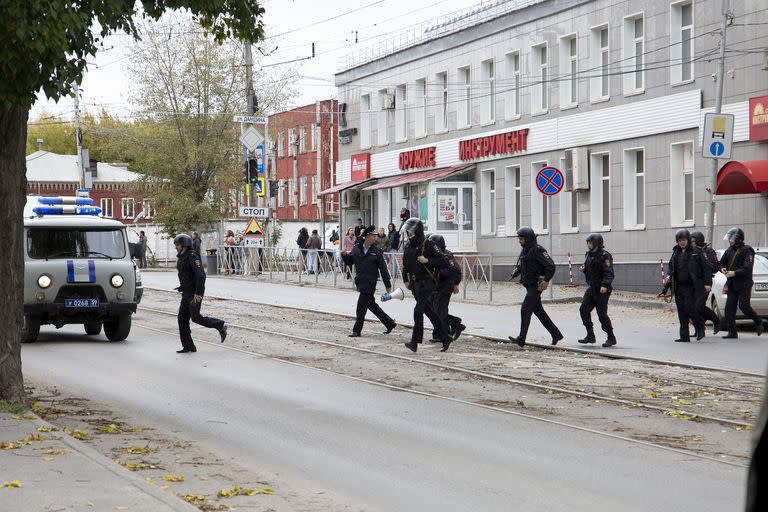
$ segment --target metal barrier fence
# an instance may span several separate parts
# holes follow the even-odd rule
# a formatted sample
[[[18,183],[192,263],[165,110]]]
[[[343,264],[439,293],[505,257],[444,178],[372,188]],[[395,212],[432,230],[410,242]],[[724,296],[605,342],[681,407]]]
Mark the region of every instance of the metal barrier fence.
[[[295,249],[271,247],[239,246],[219,246],[217,251],[218,273],[222,275],[266,277],[270,280],[324,285],[328,286],[354,288],[354,267],[348,268],[342,260],[340,251]],[[463,277],[460,290],[463,299],[493,302],[493,255],[467,254],[454,254],[461,265]],[[403,286],[402,271],[402,253],[391,253],[384,254],[392,281],[393,287]]]

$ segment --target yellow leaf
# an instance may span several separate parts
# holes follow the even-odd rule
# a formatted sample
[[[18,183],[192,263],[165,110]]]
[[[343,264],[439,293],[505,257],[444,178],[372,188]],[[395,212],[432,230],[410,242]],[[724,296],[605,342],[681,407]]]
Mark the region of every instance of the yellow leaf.
[[[132,433],[139,432],[143,431],[141,430],[143,429],[137,427],[126,429],[125,429],[122,431]]]
[[[49,427],[41,426],[43,427],[38,427],[36,430],[40,432],[50,432],[57,431],[58,429],[54,427]]]
[[[109,433],[119,433],[120,431],[116,424],[110,424],[110,425],[103,427],[97,427],[96,429],[102,432]]]
[[[50,449],[46,451],[47,454],[54,455],[63,455],[67,453],[69,451],[66,449],[60,449],[58,450],[54,449]]]
[[[154,479],[147,477],[146,480],[149,483],[153,485],[157,483]]]
[[[551,395],[554,394],[554,391],[550,389],[547,389],[546,391],[546,395],[547,394]]]
[[[17,480],[12,480],[14,481],[7,482],[0,485],[0,487],[17,488],[23,487],[21,482]]]
[[[191,503],[200,502],[204,501],[206,497],[205,495],[179,495],[179,497],[186,501]]]
[[[13,442],[9,442],[4,441],[0,442],[0,450],[10,450],[18,448],[18,445]]]
[[[241,491],[241,494],[250,496],[254,495],[263,494],[273,494],[273,489],[269,488],[264,488],[260,489],[245,489]]]
[[[183,482],[184,480],[184,476],[182,475],[166,475],[161,478],[165,481],[170,482]]]
[[[163,485],[159,487],[161,488],[159,489],[166,490],[170,487],[167,485]]]
[[[152,450],[148,448],[135,446],[133,446],[126,449],[126,452],[132,454],[146,454],[151,452]]]
[[[72,435],[75,439],[82,440],[86,439],[89,437],[89,433],[85,431],[81,430],[75,430],[72,434]]]
[[[655,392],[649,392],[645,394],[645,397],[650,398],[655,398],[657,397],[657,393]]]
[[[43,460],[47,462],[53,461],[54,459],[54,457],[42,457],[42,461]]]
[[[115,505],[114,510],[128,510],[128,507],[126,506],[116,506]]]

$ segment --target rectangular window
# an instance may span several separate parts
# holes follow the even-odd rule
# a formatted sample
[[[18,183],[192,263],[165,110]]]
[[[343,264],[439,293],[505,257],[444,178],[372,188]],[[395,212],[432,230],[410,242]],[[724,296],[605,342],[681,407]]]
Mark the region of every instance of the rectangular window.
[[[547,161],[535,162],[531,163],[531,226],[537,234],[545,233],[548,229],[548,207],[550,206],[547,198],[540,192],[536,186],[536,176],[541,169],[547,166]]]
[[[142,211],[145,212],[144,217],[148,219],[153,217],[153,210],[151,209],[150,202],[147,200],[143,200],[142,203]]]
[[[427,88],[427,83],[426,78],[415,81],[415,85],[413,102],[414,101],[413,111],[414,119],[414,128],[416,137],[424,137],[427,133],[427,101],[428,97]]]
[[[495,174],[495,169],[486,169],[481,171],[481,205],[482,209],[481,220],[481,233],[484,235],[491,235],[496,233],[496,203]]]
[[[135,200],[132,198],[122,198],[121,201],[121,218],[131,220],[133,219],[134,215]]]
[[[674,4],[671,6],[670,53],[670,61],[671,79],[672,83],[676,83],[685,82],[693,79],[693,57],[694,53],[693,42],[694,19],[693,18],[693,5],[691,1]]]
[[[317,146],[317,138],[318,128],[317,124],[312,124],[310,130],[310,145],[309,150],[311,151],[315,151],[318,149]]]
[[[435,132],[439,134],[448,130],[448,89],[447,72],[446,72],[436,74],[436,81],[435,88],[437,95],[435,102]]]
[[[593,70],[590,80],[590,97],[591,101],[599,101],[609,99],[609,34],[607,26],[593,28],[591,31],[591,67]]]
[[[549,105],[549,85],[547,44],[532,47],[533,61],[533,66],[532,73],[533,77],[532,98],[532,113],[534,114],[547,112]]]
[[[100,205],[102,212],[102,217],[113,218],[113,198],[102,198],[100,201]]]
[[[558,194],[560,202],[560,233],[573,233],[578,231],[578,199],[577,192],[573,191],[563,190]],[[562,158],[560,162],[560,168],[565,170],[566,166],[565,158]]]
[[[640,92],[644,90],[644,72],[643,68],[644,54],[644,23],[643,14],[629,17],[624,19],[624,49],[623,84],[624,94],[630,94]]]
[[[388,113],[391,108],[391,103],[390,99],[392,98],[387,89],[385,89],[378,92],[380,106],[377,117],[377,145],[382,146],[387,145],[389,141],[388,134]]]
[[[313,174],[311,182],[311,186],[310,197],[312,198],[312,202],[316,204],[320,204],[320,198],[318,192],[320,191],[319,187],[318,176]]]
[[[505,97],[505,118],[508,120],[515,119],[521,115],[521,109],[520,56],[519,52],[513,52],[506,55],[506,72],[508,79],[508,83],[506,84],[507,90]]]
[[[307,143],[307,131],[306,126],[303,125],[299,127],[299,152],[304,154],[307,150],[306,141]]]
[[[284,132],[280,131],[277,135],[277,156],[282,158],[285,154],[285,141]]]
[[[496,88],[495,63],[493,59],[482,62],[481,67],[482,78],[484,85],[483,97],[481,101],[482,107],[481,112],[482,118],[481,122],[484,124],[490,124],[495,121],[496,99]]]
[[[521,227],[521,212],[522,208],[521,193],[521,170],[519,166],[511,166],[505,168],[505,191],[505,222],[507,235],[510,236]]]
[[[694,224],[695,206],[695,176],[693,146],[692,142],[672,144],[670,155],[670,198],[672,226],[690,226]]]
[[[299,178],[300,184],[299,193],[300,205],[306,205],[308,196],[307,183],[308,183],[307,176],[302,176]]]
[[[577,47],[577,39],[576,35],[570,35],[560,39],[560,58],[562,78],[560,80],[560,100],[561,108],[575,107],[578,103],[578,70]]]
[[[278,183],[278,192],[277,196],[278,200],[278,207],[284,207],[285,205],[285,191],[286,187],[284,182],[286,181],[284,180],[279,180]]]
[[[610,211],[611,207],[610,196],[611,189],[610,174],[610,158],[608,153],[591,155],[591,185],[590,196],[591,222],[592,230],[597,231],[601,231],[610,230]]]
[[[298,142],[295,129],[288,129],[288,154],[291,156],[296,156],[297,150]]]
[[[288,179],[288,203],[290,206],[294,206],[296,202],[296,182],[292,179]]]
[[[360,148],[367,148],[371,147],[371,114],[372,116],[371,107],[371,98],[370,94],[361,95],[361,114],[360,137]]]
[[[407,114],[408,107],[407,102],[407,90],[406,85],[401,85],[396,87],[396,94],[395,103],[396,107],[395,114],[395,130],[396,142],[402,142],[407,140],[408,117]]]
[[[471,74],[470,67],[463,67],[458,70],[459,96],[457,100],[457,124],[458,128],[465,128],[471,126]]]
[[[624,151],[624,166],[623,170],[624,184],[623,194],[624,194],[624,229],[639,229],[644,227],[645,221],[645,153],[643,148],[639,149],[628,149]]]

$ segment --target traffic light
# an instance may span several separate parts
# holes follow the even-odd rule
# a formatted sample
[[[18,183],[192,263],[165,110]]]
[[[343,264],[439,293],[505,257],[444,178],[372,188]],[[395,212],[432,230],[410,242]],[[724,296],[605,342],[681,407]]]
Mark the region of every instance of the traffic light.
[[[247,184],[250,182],[249,177],[249,166],[247,162],[243,162],[241,172],[243,176],[242,181]]]
[[[279,190],[279,185],[278,180],[269,180],[269,197],[277,197]]]
[[[253,185],[257,183],[258,179],[258,163],[256,159],[248,159],[248,182]]]

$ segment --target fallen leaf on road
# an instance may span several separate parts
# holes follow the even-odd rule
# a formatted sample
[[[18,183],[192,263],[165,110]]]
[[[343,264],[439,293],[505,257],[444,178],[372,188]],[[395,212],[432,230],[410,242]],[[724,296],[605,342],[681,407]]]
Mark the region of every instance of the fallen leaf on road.
[[[690,405],[693,403],[684,399],[675,399],[677,400],[672,400],[676,403],[683,405]]]
[[[131,428],[123,430],[123,432],[131,433],[140,432],[142,431],[142,429],[137,427],[132,427],[134,428]]]
[[[131,446],[133,447],[126,448],[126,452],[132,454],[146,454],[151,452],[152,450],[148,448],[135,446]]]
[[[206,496],[204,495],[177,495],[181,498],[186,501],[196,505],[205,500]]]
[[[692,417],[684,413],[684,411],[674,410],[672,411],[668,411],[664,412],[664,414],[678,419],[687,420],[691,418]]]
[[[110,425],[103,427],[96,427],[96,430],[107,433],[119,433],[120,429],[114,424],[110,424]]]
[[[125,462],[121,462],[120,464],[130,470],[135,471],[143,470],[148,469],[164,469],[160,465],[143,462],[135,463]]]
[[[184,476],[182,475],[166,475],[162,477],[163,481],[172,482],[183,482],[184,480]]]
[[[50,427],[42,426],[43,427],[38,427],[36,430],[39,432],[50,432],[57,431],[58,429],[54,427]]]
[[[644,395],[647,398],[655,398],[657,397],[657,393],[655,392],[649,392]]]
[[[128,510],[128,507],[126,506],[116,506],[115,505],[114,510]]]
[[[752,426],[737,426],[736,425],[735,430],[740,431],[750,431],[752,430]]]
[[[33,435],[28,435],[23,438],[19,442],[23,443],[27,443],[27,444],[33,441],[37,442],[41,442],[45,440],[45,439],[46,438],[41,435],[37,434],[31,434]]]
[[[72,435],[75,439],[82,440],[86,439],[89,437],[89,433],[85,431],[81,430],[78,429],[73,432]]]
[[[53,461],[54,459],[54,457],[42,457],[42,461],[43,460],[47,462]]]
[[[240,493],[249,496],[253,495],[264,494],[273,494],[273,489],[269,488],[263,488],[259,489],[245,489]]]
[[[159,487],[161,488],[159,489],[166,490],[170,487],[167,485],[163,485]]]
[[[218,491],[218,497],[229,498],[234,497],[240,495],[245,495],[249,496],[261,494],[272,494],[274,490],[270,488],[254,489],[242,489],[238,486],[234,486],[232,490],[226,489],[222,489]]]
[[[0,450],[10,450],[15,449],[19,447],[16,443],[12,442],[11,442],[4,441],[0,442]]]
[[[21,482],[17,480],[12,481],[1,484],[0,483],[0,487],[17,488],[23,487]]]
[[[53,449],[50,449],[46,451],[47,454],[54,455],[62,455],[67,453],[69,451],[66,449],[61,449],[57,450]]]

